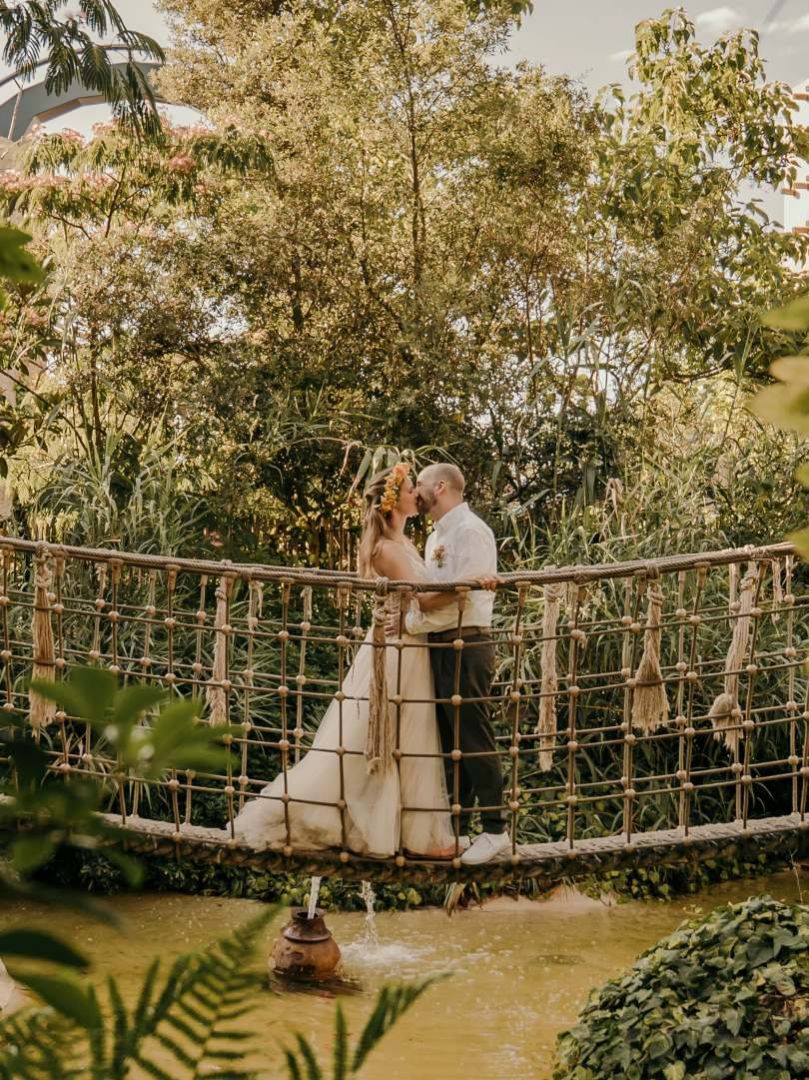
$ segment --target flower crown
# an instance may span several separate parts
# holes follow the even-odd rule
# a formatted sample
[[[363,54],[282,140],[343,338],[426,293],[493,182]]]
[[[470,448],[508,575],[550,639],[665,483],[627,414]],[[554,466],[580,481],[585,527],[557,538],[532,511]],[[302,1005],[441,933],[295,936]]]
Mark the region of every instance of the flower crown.
[[[410,464],[406,462],[400,462],[393,467],[386,481],[379,505],[380,511],[384,514],[388,514],[393,511],[398,503],[402,486],[410,471]]]

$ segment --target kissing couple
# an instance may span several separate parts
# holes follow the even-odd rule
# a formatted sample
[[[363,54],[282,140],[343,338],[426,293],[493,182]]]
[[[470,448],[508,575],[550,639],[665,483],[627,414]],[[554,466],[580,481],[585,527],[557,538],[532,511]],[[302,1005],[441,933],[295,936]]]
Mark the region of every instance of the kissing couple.
[[[393,592],[386,600],[388,646],[375,645],[371,628],[323,717],[311,746],[300,762],[281,774],[245,805],[235,820],[236,838],[257,849],[291,847],[301,850],[344,848],[366,856],[389,857],[401,852],[414,858],[460,858],[463,865],[482,865],[510,847],[503,810],[503,777],[488,708],[496,660],[490,628],[497,580],[497,545],[491,529],[473,512],[464,499],[465,480],[460,469],[450,464],[433,464],[420,472],[414,484],[406,462],[373,475],[364,492],[365,512],[358,561],[359,577],[422,582],[478,581],[479,588],[468,593],[461,612],[457,591]],[[374,654],[384,652],[386,685],[397,690],[382,706],[389,744],[397,750],[381,760],[369,746],[386,740],[370,738],[374,723]],[[435,523],[423,558],[405,533],[408,520],[422,513]],[[482,832],[472,839],[468,826],[476,801]]]

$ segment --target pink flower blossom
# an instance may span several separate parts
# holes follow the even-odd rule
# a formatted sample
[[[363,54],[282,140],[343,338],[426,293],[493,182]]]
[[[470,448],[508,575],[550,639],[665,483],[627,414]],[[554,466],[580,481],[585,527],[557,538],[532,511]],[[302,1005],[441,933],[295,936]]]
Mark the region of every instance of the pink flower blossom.
[[[91,129],[93,134],[97,136],[115,132],[119,129],[119,123],[115,120],[110,120],[108,121],[100,122],[93,124]]]
[[[196,161],[190,154],[180,153],[171,158],[167,165],[168,169],[174,172],[182,174],[187,174],[193,171],[196,167]]]
[[[212,135],[212,130],[209,126],[200,123],[198,124],[173,127],[172,133],[180,139],[191,139],[199,137],[208,136]]]
[[[106,173],[102,172],[90,172],[80,178],[81,182],[92,191],[103,191],[115,182],[113,177]]]
[[[0,173],[0,189],[6,193],[15,193],[24,189],[25,185],[24,180],[18,170],[5,170]]]

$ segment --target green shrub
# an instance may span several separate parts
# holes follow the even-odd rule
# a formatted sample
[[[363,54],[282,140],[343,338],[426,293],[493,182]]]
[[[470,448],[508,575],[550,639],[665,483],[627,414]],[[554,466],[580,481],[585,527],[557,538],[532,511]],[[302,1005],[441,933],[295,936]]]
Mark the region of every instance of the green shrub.
[[[788,1080],[809,1074],[809,907],[786,905],[764,895],[715,911],[706,919],[686,924],[641,956],[627,974],[609,982],[592,995],[574,1028],[560,1036],[555,1080],[643,1080],[653,1077],[665,1080]]]

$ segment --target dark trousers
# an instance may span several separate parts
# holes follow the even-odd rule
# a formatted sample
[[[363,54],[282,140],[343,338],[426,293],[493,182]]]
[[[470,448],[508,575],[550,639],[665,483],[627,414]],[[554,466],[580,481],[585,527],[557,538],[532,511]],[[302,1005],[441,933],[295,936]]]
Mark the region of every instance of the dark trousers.
[[[444,699],[436,704],[439,731],[445,763],[450,803],[458,803],[462,808],[459,824],[460,836],[468,833],[469,821],[476,798],[480,807],[501,807],[503,800],[503,776],[496,748],[488,701],[467,699],[489,698],[491,691],[495,662],[494,646],[489,635],[482,633],[464,638],[464,648],[458,654],[451,642],[439,642],[444,635],[430,635],[430,654],[437,699]],[[482,809],[481,824],[485,832],[500,833],[505,830],[504,812],[499,809]],[[458,763],[456,787],[456,764],[449,755],[459,749],[462,756]],[[450,700],[456,692],[463,700],[459,706],[453,706]],[[456,683],[456,663],[460,668]]]

